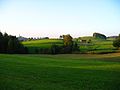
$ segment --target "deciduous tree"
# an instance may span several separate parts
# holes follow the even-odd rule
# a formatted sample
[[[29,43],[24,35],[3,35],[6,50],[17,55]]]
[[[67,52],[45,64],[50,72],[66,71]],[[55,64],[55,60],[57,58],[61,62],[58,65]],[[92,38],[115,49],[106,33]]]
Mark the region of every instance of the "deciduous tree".
[[[116,38],[113,42],[113,46],[118,48],[119,50],[120,46],[120,34],[119,34],[118,38]]]

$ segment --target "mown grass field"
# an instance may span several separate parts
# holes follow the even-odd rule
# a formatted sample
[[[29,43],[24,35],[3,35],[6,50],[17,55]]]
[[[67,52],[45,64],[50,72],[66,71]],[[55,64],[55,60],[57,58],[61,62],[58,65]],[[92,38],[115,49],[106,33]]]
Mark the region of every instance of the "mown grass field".
[[[0,90],[120,90],[120,53],[116,53],[114,54],[91,55],[87,54],[74,54],[54,55],[34,55],[30,54],[26,55],[8,55],[0,54]]]

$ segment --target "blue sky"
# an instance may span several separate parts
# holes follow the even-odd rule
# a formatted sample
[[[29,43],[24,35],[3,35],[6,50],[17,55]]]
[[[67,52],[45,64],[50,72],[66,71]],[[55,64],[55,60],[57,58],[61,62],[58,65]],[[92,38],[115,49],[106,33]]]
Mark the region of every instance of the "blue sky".
[[[13,35],[17,35],[18,36],[19,34],[26,37],[41,37],[45,36],[54,37],[58,37],[63,34],[71,34],[73,37],[86,36],[86,35],[91,36],[93,32],[98,32],[103,33],[108,36],[111,35],[118,35],[120,32],[120,0],[0,0],[0,29],[2,32],[6,32]]]

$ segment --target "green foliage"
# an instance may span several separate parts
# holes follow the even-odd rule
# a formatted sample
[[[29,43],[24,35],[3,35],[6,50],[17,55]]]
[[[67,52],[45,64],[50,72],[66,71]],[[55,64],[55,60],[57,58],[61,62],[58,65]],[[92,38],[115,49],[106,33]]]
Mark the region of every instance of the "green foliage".
[[[33,53],[36,54],[34,53],[43,54],[59,54],[68,53],[72,53],[74,51],[78,51],[79,49],[78,45],[76,44],[78,43],[73,43],[72,38],[70,35],[63,35],[63,40],[61,39],[46,39],[42,40],[28,41],[22,42],[24,45],[28,47],[29,53]]]
[[[56,54],[60,53],[60,47],[58,45],[54,44],[51,46],[51,54]]]
[[[64,47],[64,53],[72,53],[73,43],[72,38],[69,34],[67,35],[63,35]]]
[[[116,48],[112,45],[113,43],[114,38],[113,40],[113,38],[109,39],[109,38],[105,40],[99,39],[100,38],[91,37],[85,36],[87,37],[81,37],[79,41],[78,39],[78,45],[80,49],[80,53],[101,53],[99,54],[103,53],[107,53],[118,52],[118,50],[116,50]],[[89,43],[83,44],[79,42],[82,38],[82,40],[87,40],[87,41],[91,40],[91,43]]]
[[[32,47],[45,48],[50,48],[52,44],[55,44],[61,46],[63,45],[63,40],[55,39],[46,39],[42,40],[38,40],[30,41],[26,41],[22,42],[22,44],[28,47]]]
[[[56,45],[57,47],[60,47],[63,46],[63,40],[60,40],[60,39],[44,39],[44,40],[25,41],[25,42],[22,42],[23,45],[25,45],[26,47],[28,47],[28,51],[29,53],[36,53],[36,51],[37,51],[37,53],[39,53],[39,54],[44,54],[45,52],[46,54],[51,54],[51,47],[52,47],[52,45]],[[37,49],[37,50],[36,50]],[[59,53],[59,52],[58,53]]]
[[[5,53],[9,52],[7,51],[8,49],[8,43],[9,39],[10,39],[8,34],[6,33],[4,33],[4,52],[5,50],[4,54]]]
[[[64,44],[62,39],[46,39],[42,40],[28,41],[22,42],[22,44],[23,44],[28,48],[28,52],[31,53],[36,53],[36,50],[34,49],[37,49],[37,52],[40,54],[44,54],[44,51],[46,54],[48,49],[48,53],[51,54],[51,46],[55,44],[55,46],[56,44],[58,48],[59,46],[59,49],[57,53],[63,53],[61,54],[66,53],[92,53],[90,52],[95,53],[99,53],[97,52],[102,53],[117,52],[116,48],[115,47],[114,48],[112,44],[114,39],[113,38],[109,39],[109,38],[105,40],[100,39],[92,37],[88,36],[90,37],[86,36],[88,37],[80,37],[80,39],[73,39],[73,43],[72,48],[70,47],[63,46]],[[84,44],[80,43],[81,38],[82,40],[86,40],[87,42],[86,44]],[[76,42],[77,44],[77,45],[75,44]],[[88,42],[89,41],[89,44]]]
[[[114,40],[113,42],[113,46],[119,48],[120,46],[120,34],[119,37]]]
[[[27,50],[21,43],[20,43],[16,37],[17,36],[13,36],[9,35],[6,33],[3,35],[0,31],[0,53],[27,53],[26,49]]]
[[[0,55],[0,90],[120,90],[120,54],[114,54],[96,55],[83,55],[85,54],[79,55],[74,54],[54,55],[27,55],[2,55],[4,54]]]
[[[63,35],[64,46],[72,46],[73,44],[72,38],[69,34],[67,35]]]
[[[103,39],[105,39],[106,41],[107,37],[103,34],[97,33],[93,33],[93,37]]]
[[[3,53],[4,51],[4,37],[2,33],[0,31],[0,53]]]
[[[14,40],[15,39],[11,38],[10,39],[8,42],[8,53],[14,53],[14,49],[15,47],[14,44],[15,46]]]
[[[74,49],[71,51],[79,51],[79,47],[77,43],[78,42],[74,42],[72,49]]]

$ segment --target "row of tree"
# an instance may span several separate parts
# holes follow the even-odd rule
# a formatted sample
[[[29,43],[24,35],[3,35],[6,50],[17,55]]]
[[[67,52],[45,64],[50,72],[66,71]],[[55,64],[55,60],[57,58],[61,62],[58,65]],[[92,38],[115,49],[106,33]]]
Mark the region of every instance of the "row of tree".
[[[22,54],[23,53],[27,53],[27,48],[22,45],[18,40],[16,37],[16,36],[9,35],[6,33],[4,33],[4,34],[0,32],[0,53],[8,53],[12,54],[13,53],[17,53]]]

